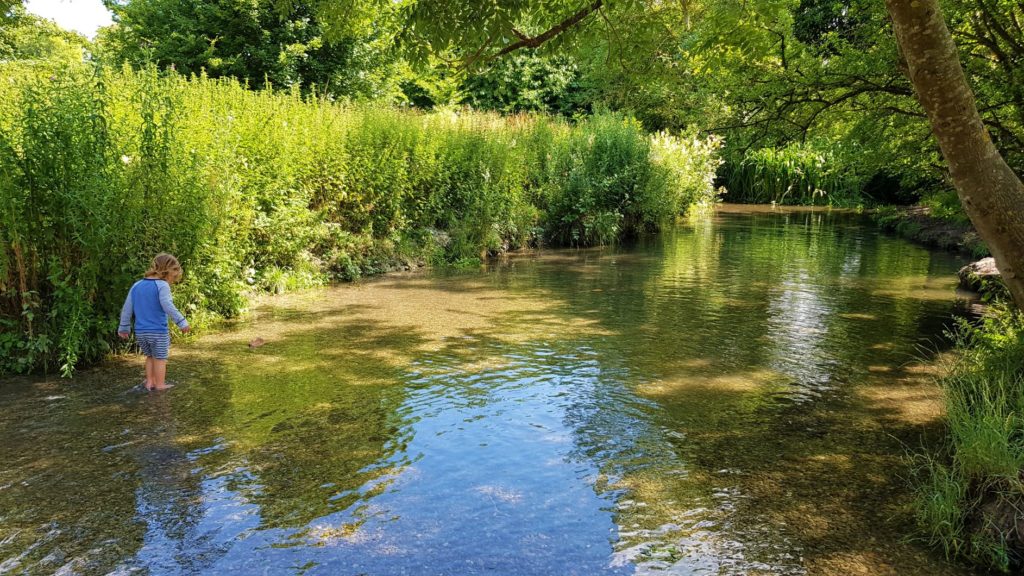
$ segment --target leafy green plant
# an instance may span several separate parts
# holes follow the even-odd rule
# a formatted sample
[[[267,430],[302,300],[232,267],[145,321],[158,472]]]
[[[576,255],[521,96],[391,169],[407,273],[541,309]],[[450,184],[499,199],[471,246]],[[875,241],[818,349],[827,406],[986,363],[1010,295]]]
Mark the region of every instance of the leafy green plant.
[[[725,163],[723,177],[730,201],[735,202],[810,205],[855,206],[860,202],[860,180],[845,169],[844,163],[838,160],[828,151],[822,151],[812,145],[793,144],[780,148],[762,148],[750,151],[741,157]]]
[[[554,146],[547,168],[541,203],[544,212],[543,226],[549,239],[556,244],[587,245],[610,243],[620,236],[632,236],[657,229],[659,225],[680,212],[687,185],[693,191],[700,190],[709,179],[710,169],[690,182],[684,182],[691,174],[686,170],[680,143],[663,134],[651,140],[636,121],[614,114],[599,114],[579,123],[569,136]]]

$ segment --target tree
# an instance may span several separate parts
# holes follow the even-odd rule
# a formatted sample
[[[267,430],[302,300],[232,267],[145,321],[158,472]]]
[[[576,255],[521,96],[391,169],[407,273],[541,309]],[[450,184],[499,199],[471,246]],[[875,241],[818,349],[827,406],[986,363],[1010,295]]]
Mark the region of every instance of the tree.
[[[463,81],[464,102],[477,109],[492,110],[508,113],[539,111],[571,117],[587,111],[588,90],[581,83],[582,71],[576,61],[565,55],[541,56],[529,51],[523,51],[494,61],[484,69],[467,76]]]
[[[85,56],[90,42],[84,37],[74,32],[63,29],[50,20],[26,12],[21,3],[17,1],[0,19],[0,62],[9,61],[44,61],[55,63],[81,62]]]
[[[1024,184],[1007,164],[995,146],[979,115],[973,92],[967,82],[952,38],[936,0],[886,0],[898,41],[906,61],[908,73],[922,106],[925,110],[965,209],[982,238],[989,247],[1017,306],[1024,309]]]
[[[0,23],[5,23],[4,21],[13,17],[13,12],[16,7],[22,6],[22,0],[0,0]]]
[[[404,15],[405,25],[402,36],[406,51],[422,60],[430,53],[455,53],[469,65],[485,62],[520,49],[537,48],[549,42],[560,42],[569,33],[586,26],[603,5],[603,0],[590,0],[582,5],[571,1],[559,0],[544,2],[532,2],[528,0],[498,0],[491,2],[450,2],[443,0],[424,0],[407,4]]]
[[[212,77],[232,76],[248,82],[253,88],[261,88],[267,83],[277,87],[302,86],[337,95],[373,98],[392,97],[397,90],[390,82],[393,58],[389,50],[392,33],[386,19],[351,34],[336,33],[329,40],[310,3],[298,1],[279,7],[269,0],[106,0],[114,15],[115,25],[101,32],[99,43],[111,60],[138,66],[154,64],[161,68],[173,67],[182,74],[206,74]]]

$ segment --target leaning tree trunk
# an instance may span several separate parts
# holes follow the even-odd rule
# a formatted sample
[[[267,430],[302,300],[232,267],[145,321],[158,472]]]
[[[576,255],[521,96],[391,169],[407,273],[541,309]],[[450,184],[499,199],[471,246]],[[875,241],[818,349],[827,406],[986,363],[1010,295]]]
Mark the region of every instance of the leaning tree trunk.
[[[885,0],[892,18],[897,40],[909,67],[909,75],[922,106],[925,110],[967,214],[989,248],[1017,306],[1024,310],[1024,185],[1007,164],[993,144],[980,118],[973,95],[960,64],[957,51],[939,8],[938,0]]]

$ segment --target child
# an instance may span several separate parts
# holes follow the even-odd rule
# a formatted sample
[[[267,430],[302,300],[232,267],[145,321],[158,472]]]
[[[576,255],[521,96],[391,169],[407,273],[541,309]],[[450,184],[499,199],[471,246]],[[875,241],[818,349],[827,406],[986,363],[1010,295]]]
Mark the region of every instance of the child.
[[[181,279],[182,269],[178,261],[173,255],[161,253],[155,256],[143,279],[136,282],[130,290],[121,313],[118,334],[121,339],[128,339],[131,327],[131,319],[134,313],[136,339],[146,359],[146,380],[144,384],[147,390],[164,390],[171,387],[165,384],[166,365],[170,340],[167,321],[168,314],[183,333],[190,332],[190,325],[174,305],[171,297],[170,285]]]

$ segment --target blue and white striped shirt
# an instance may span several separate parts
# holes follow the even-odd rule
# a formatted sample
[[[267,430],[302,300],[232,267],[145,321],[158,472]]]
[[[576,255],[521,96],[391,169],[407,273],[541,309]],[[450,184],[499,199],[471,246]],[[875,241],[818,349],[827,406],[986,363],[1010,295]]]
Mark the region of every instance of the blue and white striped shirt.
[[[118,332],[125,333],[130,331],[132,315],[135,315],[135,333],[164,333],[168,332],[167,320],[169,315],[177,326],[183,329],[189,326],[187,321],[174,305],[171,297],[170,286],[165,280],[145,278],[135,283],[130,290],[121,312]]]

